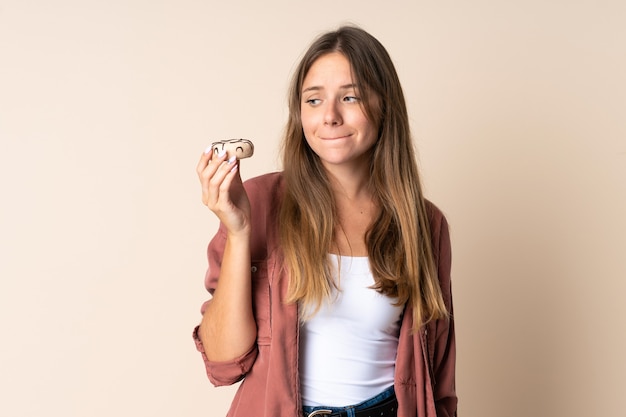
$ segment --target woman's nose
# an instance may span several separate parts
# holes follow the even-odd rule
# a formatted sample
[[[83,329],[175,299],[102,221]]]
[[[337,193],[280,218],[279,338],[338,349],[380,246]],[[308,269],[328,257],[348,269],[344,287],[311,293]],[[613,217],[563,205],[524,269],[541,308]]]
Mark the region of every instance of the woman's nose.
[[[336,125],[341,125],[342,121],[341,115],[339,110],[337,104],[331,101],[327,104],[324,115],[324,124],[333,126]]]

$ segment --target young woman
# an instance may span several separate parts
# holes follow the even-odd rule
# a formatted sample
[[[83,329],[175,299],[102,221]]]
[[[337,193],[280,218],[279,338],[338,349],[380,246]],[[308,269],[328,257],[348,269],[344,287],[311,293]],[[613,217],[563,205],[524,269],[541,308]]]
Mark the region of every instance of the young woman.
[[[220,218],[220,228],[208,247],[209,266],[205,281],[212,298],[202,306],[203,320],[193,333],[198,349],[202,354],[210,381],[217,386],[242,381],[228,415],[232,417],[359,416],[429,417],[456,416],[455,367],[455,345],[450,276],[451,253],[447,222],[441,212],[422,195],[403,93],[394,66],[384,47],[368,33],[356,27],[344,27],[320,36],[307,51],[295,73],[290,92],[290,115],[283,144],[283,171],[241,182],[237,160],[205,151],[197,167],[204,203]]]

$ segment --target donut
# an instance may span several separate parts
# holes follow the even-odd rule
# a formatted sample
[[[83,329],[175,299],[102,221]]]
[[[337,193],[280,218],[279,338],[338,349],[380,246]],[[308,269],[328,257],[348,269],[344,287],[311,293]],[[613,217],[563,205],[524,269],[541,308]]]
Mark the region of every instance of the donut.
[[[249,140],[245,139],[231,139],[229,140],[225,140],[219,141],[212,143],[211,147],[213,151],[213,155],[212,158],[217,158],[218,152],[225,150],[230,158],[234,156],[238,159],[248,158],[252,156],[254,152],[254,147],[253,143]]]

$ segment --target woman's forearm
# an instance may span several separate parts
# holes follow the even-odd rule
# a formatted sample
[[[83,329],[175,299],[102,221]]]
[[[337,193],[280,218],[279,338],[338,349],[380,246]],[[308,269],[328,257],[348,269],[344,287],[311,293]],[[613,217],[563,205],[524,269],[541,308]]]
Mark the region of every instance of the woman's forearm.
[[[252,306],[250,259],[250,250],[249,233],[234,235],[228,235],[225,245],[218,285],[208,306],[203,316],[199,331],[199,335],[203,343],[207,359],[214,361],[227,361],[240,356],[248,351],[256,341],[257,329],[253,313]]]

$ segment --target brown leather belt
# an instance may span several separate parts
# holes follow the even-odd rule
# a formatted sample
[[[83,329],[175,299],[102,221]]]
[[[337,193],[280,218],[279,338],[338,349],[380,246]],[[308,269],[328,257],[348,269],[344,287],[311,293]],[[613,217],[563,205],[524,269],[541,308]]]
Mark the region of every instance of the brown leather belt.
[[[362,410],[355,411],[355,417],[397,417],[397,399],[394,395],[380,403]],[[306,417],[317,417],[321,416],[328,417],[347,417],[349,412],[345,411],[337,412],[336,411],[320,409],[312,412]]]

